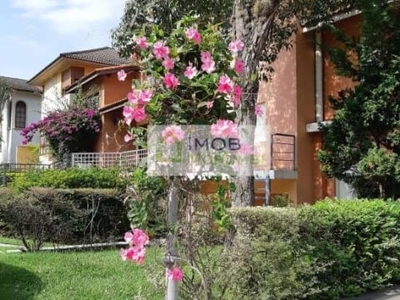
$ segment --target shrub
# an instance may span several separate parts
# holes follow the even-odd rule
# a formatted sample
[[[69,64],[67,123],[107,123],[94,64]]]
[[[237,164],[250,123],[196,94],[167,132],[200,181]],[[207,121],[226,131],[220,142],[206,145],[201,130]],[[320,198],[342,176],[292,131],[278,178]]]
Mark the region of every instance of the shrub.
[[[344,296],[356,295],[366,291],[379,289],[400,281],[400,202],[387,202],[380,200],[330,200],[326,199],[312,206],[303,207],[299,213],[299,226],[302,243],[311,245],[309,254],[318,261],[330,265],[318,277],[325,291],[323,294],[326,299],[338,299]]]
[[[125,179],[121,177],[117,168],[97,168],[94,167],[85,169],[75,168],[69,168],[64,170],[58,169],[54,169],[31,171],[26,173],[22,176],[16,176],[9,186],[18,190],[24,190],[33,187],[48,187],[65,189],[88,188],[100,189],[105,188],[105,189],[112,188],[124,188],[126,184]]]
[[[297,209],[289,208],[236,208],[231,210],[235,224],[236,233],[233,245],[227,249],[226,259],[230,261],[232,281],[231,289],[238,298],[249,299],[294,299],[307,297],[307,299],[340,299],[344,297],[355,296],[367,291],[377,290],[400,282],[400,202],[386,202],[382,200],[331,200],[327,199],[310,206],[304,206]]]
[[[38,250],[44,242],[51,242],[61,244],[102,242],[119,240],[129,225],[124,204],[119,198],[114,190],[78,189],[74,190],[61,190],[42,188],[32,188],[0,202],[0,221],[4,224],[4,228],[10,236],[19,236],[28,250]]]
[[[251,207],[249,208],[234,208],[230,210],[232,214],[236,230],[235,238],[232,245],[227,249],[224,259],[229,260],[231,281],[230,288],[230,295],[235,295],[234,299],[292,299],[307,298],[320,292],[316,275],[324,269],[308,254],[310,250],[307,244],[302,243],[299,233],[297,210],[289,208]]]

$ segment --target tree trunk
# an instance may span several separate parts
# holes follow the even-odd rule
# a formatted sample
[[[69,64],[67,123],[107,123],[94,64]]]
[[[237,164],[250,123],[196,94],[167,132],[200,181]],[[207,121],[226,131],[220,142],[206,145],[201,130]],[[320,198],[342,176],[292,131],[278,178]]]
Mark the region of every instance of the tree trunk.
[[[239,112],[236,120],[239,126],[256,126],[255,106],[259,87],[258,72],[258,68],[261,58],[262,53],[265,48],[277,10],[280,4],[280,0],[235,0],[234,5],[232,19],[232,30],[234,40],[239,39],[244,43],[244,49],[239,54],[244,63],[245,67],[244,77],[248,80],[243,86],[243,95],[241,111]],[[232,195],[232,206],[250,206],[254,204],[254,176],[245,176],[236,176],[233,181],[236,186],[236,190]],[[251,135],[246,137],[254,145],[254,131]],[[252,168],[250,174],[253,174]]]

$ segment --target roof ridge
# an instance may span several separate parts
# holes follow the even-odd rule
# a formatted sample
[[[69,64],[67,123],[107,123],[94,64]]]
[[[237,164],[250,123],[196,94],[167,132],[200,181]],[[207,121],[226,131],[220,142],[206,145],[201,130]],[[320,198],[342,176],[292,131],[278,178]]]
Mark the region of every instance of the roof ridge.
[[[0,75],[0,78],[9,79],[13,79],[25,81],[27,82],[29,80],[27,79],[16,77],[12,77],[8,76]]]
[[[74,54],[78,54],[92,52],[99,51],[107,49],[114,49],[108,46],[104,46],[104,47],[95,48],[83,50],[67,52],[60,53],[60,56],[62,56]]]

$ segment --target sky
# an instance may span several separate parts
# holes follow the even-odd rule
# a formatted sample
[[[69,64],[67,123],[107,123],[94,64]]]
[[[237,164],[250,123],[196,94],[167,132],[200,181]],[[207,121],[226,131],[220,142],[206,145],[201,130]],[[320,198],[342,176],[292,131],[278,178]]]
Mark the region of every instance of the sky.
[[[29,80],[51,62],[58,57],[60,53],[89,49],[107,46],[111,46],[111,35],[110,31],[118,25],[123,13],[126,0],[0,0],[0,75],[5,76],[25,79]]]

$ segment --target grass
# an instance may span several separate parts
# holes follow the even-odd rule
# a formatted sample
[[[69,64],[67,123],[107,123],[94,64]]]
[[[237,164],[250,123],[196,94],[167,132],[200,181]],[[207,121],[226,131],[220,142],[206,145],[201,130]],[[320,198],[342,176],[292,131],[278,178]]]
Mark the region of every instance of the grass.
[[[0,243],[8,244],[12,245],[21,246],[23,245],[21,240],[17,239],[4,237],[0,236]]]
[[[12,299],[25,300],[52,299],[50,300],[94,299],[99,300],[103,299],[112,300],[140,299],[153,300],[163,299],[163,267],[160,262],[163,251],[158,248],[149,248],[146,263],[138,267],[134,263],[121,261],[117,249],[97,252],[43,252],[16,254],[0,254],[0,299],[5,300]],[[159,274],[161,281],[154,280],[154,275]],[[147,278],[153,278],[151,283]]]

